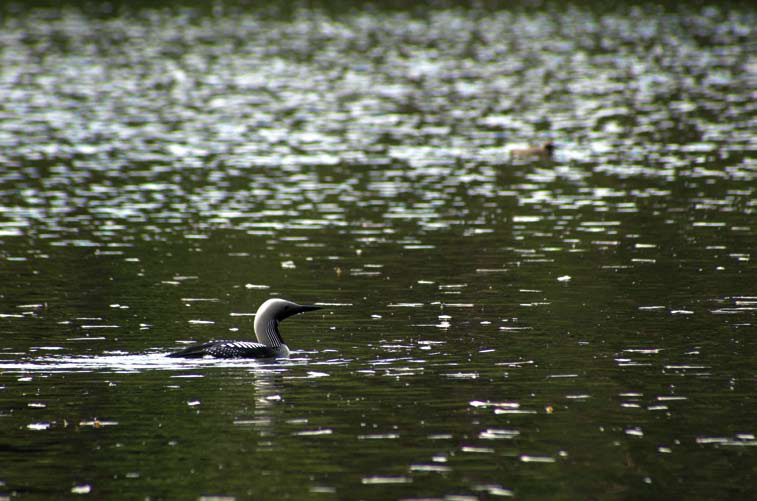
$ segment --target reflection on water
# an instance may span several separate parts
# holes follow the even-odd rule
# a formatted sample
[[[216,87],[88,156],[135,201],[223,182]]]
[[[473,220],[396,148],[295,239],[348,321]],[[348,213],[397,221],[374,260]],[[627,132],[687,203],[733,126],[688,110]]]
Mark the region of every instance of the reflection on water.
[[[504,9],[348,10],[296,9],[286,18],[220,3],[210,10],[144,8],[109,16],[91,16],[75,8],[6,10],[0,31],[0,360],[0,495],[188,498],[486,499],[509,496],[532,498],[747,498],[754,465],[754,318],[757,301],[753,280],[755,150],[753,93],[757,64],[753,51],[755,10],[744,6],[619,7],[612,11],[578,4]],[[281,327],[294,358],[275,362],[166,359],[178,341],[252,337],[252,313],[271,295],[329,306],[321,313]],[[511,158],[510,151],[549,141],[556,145],[554,157]]]
[[[189,369],[198,369],[210,367],[239,368],[283,369],[293,365],[307,363],[307,358],[296,358],[296,354],[287,359],[264,359],[260,360],[252,359],[184,359],[168,358],[165,353],[157,353],[146,355],[134,355],[123,353],[115,353],[98,356],[82,357],[66,357],[36,356],[27,361],[7,362],[0,363],[0,367],[3,371],[29,374],[42,373],[91,372],[96,371],[118,373],[137,373],[147,370],[160,370],[179,371]]]

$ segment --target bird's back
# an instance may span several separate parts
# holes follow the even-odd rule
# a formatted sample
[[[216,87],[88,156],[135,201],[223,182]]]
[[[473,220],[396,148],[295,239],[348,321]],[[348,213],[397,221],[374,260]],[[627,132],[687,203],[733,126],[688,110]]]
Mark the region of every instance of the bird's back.
[[[201,358],[207,356],[217,358],[268,358],[279,357],[288,355],[288,350],[285,345],[276,348],[270,347],[260,343],[247,341],[218,340],[191,346],[166,356],[176,358]]]

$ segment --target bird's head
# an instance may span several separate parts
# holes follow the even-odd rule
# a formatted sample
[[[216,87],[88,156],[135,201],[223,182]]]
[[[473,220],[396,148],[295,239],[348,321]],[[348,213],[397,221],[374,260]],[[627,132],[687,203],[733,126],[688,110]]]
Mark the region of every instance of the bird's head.
[[[256,315],[256,323],[260,320],[274,319],[277,323],[287,318],[300,313],[321,309],[321,307],[312,305],[301,305],[293,302],[278,298],[272,298],[264,302],[258,309]]]

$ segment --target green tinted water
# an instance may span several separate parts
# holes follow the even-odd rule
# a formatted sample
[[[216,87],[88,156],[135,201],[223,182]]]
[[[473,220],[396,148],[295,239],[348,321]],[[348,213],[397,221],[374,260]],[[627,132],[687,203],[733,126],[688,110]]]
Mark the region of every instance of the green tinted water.
[[[7,11],[0,32],[0,367],[0,494],[9,498],[190,499],[217,496],[239,499],[491,499],[507,496],[553,499],[749,499],[755,468],[755,273],[753,93],[757,63],[749,48],[756,16],[750,7],[618,10],[546,7],[508,10],[350,11],[299,10],[283,20],[252,9],[141,10],[94,18],[73,9]],[[162,356],[185,341],[252,337],[252,315],[261,302],[274,295],[327,308],[287,320],[281,328],[294,356],[288,361],[178,361]],[[558,146],[553,161],[510,162],[510,147],[550,140]]]

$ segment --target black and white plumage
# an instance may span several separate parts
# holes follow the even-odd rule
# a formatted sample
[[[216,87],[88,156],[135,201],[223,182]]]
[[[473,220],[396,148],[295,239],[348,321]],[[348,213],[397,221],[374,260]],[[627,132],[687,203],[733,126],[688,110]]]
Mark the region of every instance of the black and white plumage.
[[[289,317],[304,312],[322,309],[318,306],[306,305],[301,305],[282,299],[274,298],[266,301],[258,308],[254,322],[254,330],[258,342],[248,341],[218,340],[191,346],[166,356],[176,358],[200,358],[204,357],[227,358],[279,358],[288,357],[290,352],[279,331],[278,323]]]

